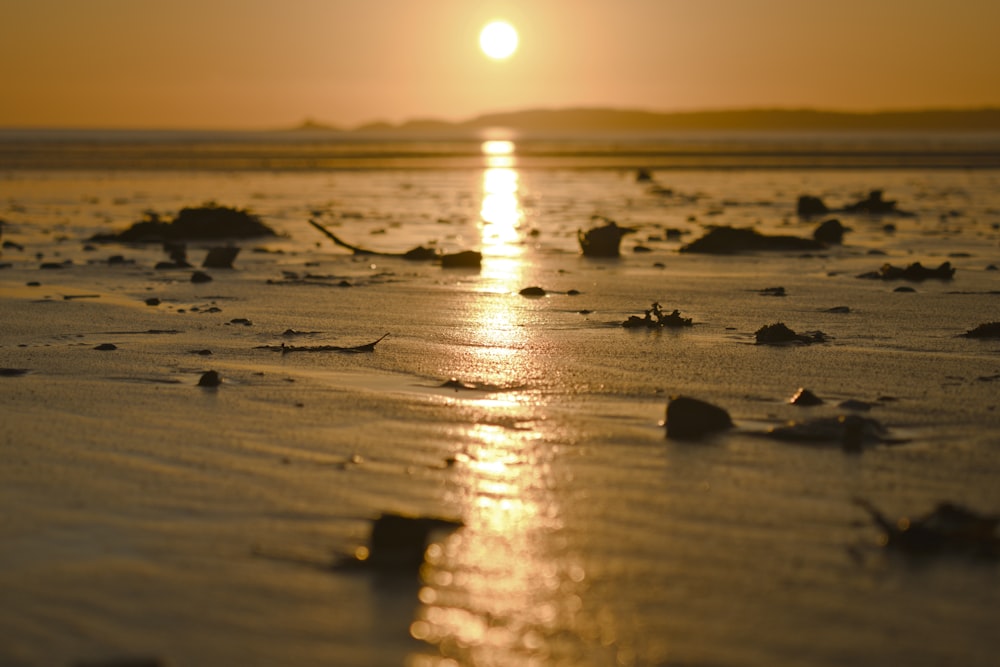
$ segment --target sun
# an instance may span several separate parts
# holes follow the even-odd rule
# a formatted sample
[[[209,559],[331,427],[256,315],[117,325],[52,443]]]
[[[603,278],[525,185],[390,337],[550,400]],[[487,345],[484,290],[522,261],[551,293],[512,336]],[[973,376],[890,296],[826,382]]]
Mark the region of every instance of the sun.
[[[509,22],[497,20],[489,23],[482,30],[479,37],[480,46],[484,54],[490,58],[497,60],[502,60],[508,58],[516,51],[519,40],[517,31]]]

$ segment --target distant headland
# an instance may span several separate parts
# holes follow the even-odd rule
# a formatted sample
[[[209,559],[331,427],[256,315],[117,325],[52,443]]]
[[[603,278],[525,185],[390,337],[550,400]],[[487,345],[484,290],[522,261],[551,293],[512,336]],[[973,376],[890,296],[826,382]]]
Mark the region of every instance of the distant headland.
[[[342,128],[311,120],[304,121],[296,130],[343,132],[370,134],[455,134],[480,133],[491,128],[504,128],[517,133],[536,134],[713,131],[811,132],[905,131],[910,132],[1000,132],[1000,108],[904,110],[871,112],[857,112],[802,109],[762,109],[659,112],[631,109],[599,108],[566,108],[562,109],[533,109],[486,114],[460,121],[416,119],[397,124],[379,121],[352,128]]]

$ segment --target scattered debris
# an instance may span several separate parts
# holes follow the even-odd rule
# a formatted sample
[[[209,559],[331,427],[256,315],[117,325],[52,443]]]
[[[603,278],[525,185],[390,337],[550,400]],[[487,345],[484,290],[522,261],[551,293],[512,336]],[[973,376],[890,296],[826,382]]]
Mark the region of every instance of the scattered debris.
[[[16,368],[0,368],[0,377],[19,377],[24,375],[30,372],[30,369]]]
[[[204,387],[217,387],[223,383],[220,374],[214,370],[209,370],[202,374],[198,382],[197,386]]]
[[[246,238],[278,235],[261,221],[259,217],[244,210],[209,203],[199,207],[189,207],[181,209],[176,218],[169,222],[162,219],[159,214],[153,211],[147,211],[143,220],[135,223],[126,230],[116,234],[98,234],[88,240],[95,242],[115,242],[138,243],[161,242],[184,240],[204,240],[234,238]]]
[[[758,294],[762,296],[779,297],[783,297],[787,296],[786,289],[782,286],[772,287],[764,288],[758,291]]]
[[[235,318],[230,320],[227,324],[234,325],[240,325],[248,327],[253,326],[253,324],[251,320],[247,318]]]
[[[921,281],[929,279],[948,280],[952,279],[956,270],[947,260],[934,269],[925,267],[919,262],[915,262],[903,268],[886,263],[877,271],[868,272],[858,275],[857,278],[868,279]]]
[[[802,195],[798,197],[797,206],[797,214],[801,217],[810,217],[828,214],[830,210],[820,197],[809,195]]]
[[[578,239],[583,255],[591,257],[620,257],[620,241],[627,233],[633,233],[635,229],[618,226],[616,222],[605,218],[608,224],[592,228],[585,232],[578,230]]]
[[[546,296],[546,292],[543,288],[536,286],[531,286],[522,289],[518,292],[521,296],[530,297],[542,297]]]
[[[799,388],[789,400],[790,404],[802,407],[808,407],[820,405],[824,403],[824,401],[807,388]]]
[[[161,305],[161,300],[156,297],[151,297],[146,299],[145,299],[144,303],[148,306],[153,306],[153,307]]]
[[[116,345],[112,343],[103,343],[93,348],[94,350],[101,351],[113,351],[118,349]]]
[[[264,349],[283,353],[300,352],[333,352],[354,353],[373,352],[377,344],[387,337],[390,333],[386,333],[375,341],[362,345],[351,347],[345,347],[329,345],[305,346],[301,346],[287,345],[283,343],[280,345],[267,345],[257,346],[253,349]]]
[[[991,322],[985,323],[979,325],[975,328],[968,331],[960,336],[971,338],[978,338],[982,339],[987,338],[1000,338],[1000,321],[995,321]]]
[[[752,228],[738,228],[727,226],[713,226],[703,236],[681,247],[680,252],[712,254],[734,254],[744,252],[769,251],[799,251],[820,250],[825,248],[824,244],[816,240],[787,235],[765,235]]]
[[[210,282],[213,280],[211,276],[204,272],[200,271],[196,271],[192,273],[190,278],[190,282],[197,284],[205,283]]]
[[[757,344],[780,344],[797,342],[807,344],[827,342],[827,335],[820,331],[809,332],[802,334],[798,334],[783,323],[779,322],[772,324],[763,326],[755,332],[755,339]]]
[[[902,517],[895,521],[890,520],[870,502],[862,498],[855,498],[854,503],[868,512],[874,524],[883,530],[879,545],[911,555],[925,555],[951,553],[994,559],[1000,557],[1000,516],[981,514],[952,502],[941,502],[929,513],[917,518]]]
[[[727,411],[722,408],[698,399],[682,396],[671,397],[666,409],[666,437],[671,439],[696,440],[710,434],[730,429],[734,425]]]
[[[675,328],[693,326],[692,318],[685,318],[680,315],[679,310],[674,310],[668,315],[663,312],[659,303],[654,302],[650,309],[645,310],[643,317],[635,316],[631,316],[620,325],[626,328]]]
[[[210,248],[202,264],[202,268],[229,269],[233,269],[233,263],[240,251],[240,247],[228,246],[216,247]]]
[[[836,306],[820,311],[822,312],[840,314],[846,314],[851,312],[850,306]]]

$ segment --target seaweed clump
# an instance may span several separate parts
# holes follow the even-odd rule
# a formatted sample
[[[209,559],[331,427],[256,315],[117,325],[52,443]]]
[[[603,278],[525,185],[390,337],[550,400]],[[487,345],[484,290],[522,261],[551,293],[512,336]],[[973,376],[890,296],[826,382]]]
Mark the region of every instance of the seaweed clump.
[[[661,308],[660,303],[654,302],[650,309],[645,310],[642,317],[632,315],[621,325],[626,328],[676,328],[693,326],[692,318],[685,318],[680,315],[679,310],[673,310],[671,314],[666,314]]]
[[[97,234],[89,240],[96,242],[115,242],[138,243],[163,242],[193,240],[211,240],[233,238],[248,238],[266,236],[278,236],[273,230],[261,221],[259,217],[245,210],[210,203],[199,207],[184,207],[172,221],[165,221],[154,211],[147,211],[144,218],[120,233],[114,234]]]
[[[905,267],[898,267],[888,263],[884,264],[878,271],[867,272],[856,276],[863,279],[890,280],[905,280],[917,282],[929,279],[952,280],[956,269],[946,260],[936,268],[926,268],[919,262],[915,262]]]
[[[994,559],[1000,556],[1000,517],[981,514],[955,503],[941,502],[929,513],[916,518],[905,517],[892,521],[870,502],[857,497],[854,502],[867,511],[873,523],[884,531],[879,541],[881,545],[911,555],[930,555],[950,552]]]
[[[765,235],[752,228],[739,228],[727,226],[711,227],[705,235],[681,247],[679,252],[711,254],[734,254],[742,252],[769,251],[801,251],[822,250],[827,246],[819,240],[786,235]]]
[[[820,331],[810,332],[800,334],[789,328],[783,323],[780,322],[763,326],[755,332],[755,340],[757,344],[774,344],[797,343],[807,344],[827,342],[826,334]]]
[[[961,335],[961,336],[969,338],[1000,338],[1000,321],[992,321],[994,322],[983,323]]]

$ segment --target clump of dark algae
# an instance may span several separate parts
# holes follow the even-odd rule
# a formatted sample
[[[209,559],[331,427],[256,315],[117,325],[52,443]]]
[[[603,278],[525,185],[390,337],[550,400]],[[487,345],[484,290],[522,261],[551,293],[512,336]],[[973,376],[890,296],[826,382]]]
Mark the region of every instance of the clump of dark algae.
[[[730,416],[725,409],[699,399],[683,396],[676,396],[671,398],[666,409],[666,437],[670,439],[689,440],[699,440],[709,435],[731,429],[734,425]]]
[[[627,328],[645,328],[649,329],[670,328],[677,328],[693,326],[692,318],[685,318],[681,316],[679,310],[674,310],[669,314],[664,313],[659,303],[654,302],[650,309],[645,310],[642,317],[633,315],[623,322],[621,326]]]
[[[578,239],[582,254],[589,257],[620,257],[620,242],[626,234],[633,233],[635,229],[619,226],[614,220],[607,220],[607,224],[589,229],[585,232],[578,229]]]
[[[993,339],[1000,338],[1000,321],[992,321],[994,322],[983,323],[959,336],[963,337],[982,339]]]
[[[764,344],[775,345],[793,343],[809,344],[826,342],[827,336],[822,331],[808,332],[800,334],[789,328],[783,323],[779,322],[772,324],[766,325],[762,327],[755,332],[755,340],[756,344]]]
[[[681,247],[679,252],[710,254],[736,254],[744,252],[773,251],[809,251],[826,249],[826,245],[819,240],[786,235],[765,235],[752,228],[739,228],[728,226],[713,226],[703,236]]]
[[[367,570],[386,575],[416,576],[425,560],[426,549],[437,537],[449,534],[463,527],[464,523],[454,519],[424,516],[412,516],[394,513],[383,513],[373,520],[368,545],[357,548],[353,554],[329,560],[316,559],[297,554],[276,552],[256,547],[253,552],[257,556],[313,567],[323,570]]]
[[[956,269],[947,260],[935,268],[926,268],[918,261],[904,267],[898,267],[886,262],[878,271],[865,272],[856,278],[880,280],[906,280],[916,282],[932,279],[947,281],[953,279]]]
[[[899,209],[895,200],[887,200],[883,198],[883,191],[879,189],[869,191],[868,196],[838,209],[829,208],[820,197],[809,195],[801,195],[797,202],[797,214],[801,217],[806,218],[833,213],[854,214],[859,215],[913,217],[914,213]]]
[[[982,514],[952,502],[940,502],[931,512],[915,518],[905,517],[892,521],[869,501],[857,497],[853,502],[868,512],[873,523],[883,531],[879,541],[880,546],[913,556],[953,554],[985,558],[993,560],[1000,558],[1000,516]]]
[[[98,234],[89,239],[94,242],[150,243],[156,242],[160,243],[189,240],[212,240],[238,238],[249,238],[278,235],[261,221],[259,217],[245,210],[222,206],[211,203],[198,207],[183,208],[172,221],[163,220],[157,212],[147,211],[143,220],[135,223],[127,229],[117,234]]]

